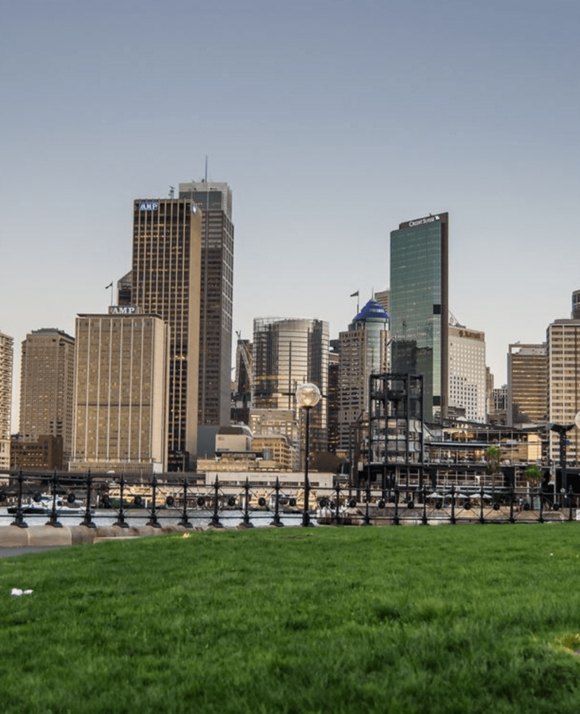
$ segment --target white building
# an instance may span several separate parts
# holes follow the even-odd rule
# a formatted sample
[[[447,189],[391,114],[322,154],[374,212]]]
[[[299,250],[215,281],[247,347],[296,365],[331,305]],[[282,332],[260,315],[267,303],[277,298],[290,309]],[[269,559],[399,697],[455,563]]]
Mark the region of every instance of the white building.
[[[6,335],[0,332],[0,470],[8,470],[10,467],[10,443],[11,421],[12,379],[13,361],[13,338]]]
[[[466,420],[483,424],[487,421],[486,406],[486,375],[485,352],[485,333],[460,326],[449,325],[449,403],[450,411],[464,415]]]

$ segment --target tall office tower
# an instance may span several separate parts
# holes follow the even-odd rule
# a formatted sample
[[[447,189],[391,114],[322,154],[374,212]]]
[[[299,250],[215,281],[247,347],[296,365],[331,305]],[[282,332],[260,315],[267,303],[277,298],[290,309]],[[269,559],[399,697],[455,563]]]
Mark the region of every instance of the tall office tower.
[[[485,359],[485,336],[483,332],[469,329],[459,325],[449,325],[449,412],[455,411],[457,416],[461,415],[469,421],[485,424],[487,420],[487,379]]]
[[[369,300],[354,318],[347,331],[341,332],[339,336],[340,343],[339,390],[339,449],[348,450],[352,442],[352,430],[365,414],[368,415],[369,403],[369,379],[372,374],[388,372],[388,324],[389,316],[382,306],[375,300]]]
[[[191,469],[191,456],[197,453],[197,435],[201,261],[201,212],[191,199],[139,199],[134,202],[132,304],[140,307],[144,313],[157,314],[170,325],[169,411],[168,416],[168,469],[174,471]]]
[[[242,339],[238,332],[238,337],[236,351],[236,361],[235,382],[233,390],[231,419],[235,423],[249,424],[249,412],[251,403],[252,383],[252,343],[248,340]]]
[[[412,220],[399,225],[399,229],[391,232],[390,255],[390,291],[391,371],[397,373],[423,375],[424,417],[427,422],[447,417],[448,390],[448,213],[442,213]]]
[[[199,400],[198,419],[200,439],[206,442],[206,448],[213,443],[217,426],[230,424],[231,385],[234,229],[232,221],[232,193],[227,183],[201,181],[179,184],[179,198],[193,200],[202,210],[201,277],[199,368]]]
[[[508,425],[537,424],[546,423],[548,411],[548,366],[547,347],[546,343],[536,344],[524,344],[517,343],[509,345],[507,365],[508,379]]]
[[[132,305],[132,271],[130,271],[117,281],[117,305],[121,306],[128,305]]]
[[[572,319],[580,319],[580,290],[575,290],[572,294]]]
[[[328,367],[328,323],[314,319],[259,318],[254,320],[253,363],[254,370],[252,404],[255,409],[280,409],[291,410],[298,417],[295,395],[297,385],[307,382],[315,383],[325,398],[327,393]],[[310,422],[312,451],[327,450],[327,401],[324,397],[312,411]]]
[[[8,470],[10,467],[11,413],[12,385],[13,353],[13,338],[6,335],[0,332],[0,470]]]
[[[71,470],[113,470],[118,473],[138,472],[144,475],[167,471],[167,427],[169,352],[169,328],[162,319],[154,315],[140,314],[136,311],[128,314],[78,315],[76,323],[75,410],[73,452]]]
[[[62,439],[62,462],[55,467],[61,468],[69,460],[72,444],[74,381],[74,365],[75,339],[59,329],[45,328],[33,331],[27,335],[21,346],[20,424],[19,429],[20,439],[25,442],[37,442],[40,436],[50,436]]]
[[[339,376],[340,354],[340,343],[338,339],[334,339],[329,342],[330,348],[328,359],[328,377],[327,400],[327,422],[328,444],[328,451],[335,454],[339,447]]]
[[[575,416],[580,410],[580,319],[557,319],[547,327],[548,383],[548,422],[560,425],[574,425]],[[577,463],[580,458],[580,429],[573,428],[566,433],[567,445],[567,463]],[[549,458],[558,464],[560,460],[559,451],[559,434],[549,430]]]

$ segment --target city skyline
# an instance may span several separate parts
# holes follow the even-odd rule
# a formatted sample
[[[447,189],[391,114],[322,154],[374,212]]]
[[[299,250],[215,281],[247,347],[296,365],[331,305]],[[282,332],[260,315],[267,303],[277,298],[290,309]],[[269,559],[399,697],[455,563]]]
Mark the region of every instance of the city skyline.
[[[348,326],[357,311],[349,294],[359,289],[362,303],[388,286],[389,235],[401,222],[439,211],[450,212],[450,309],[459,322],[486,334],[487,360],[499,385],[505,383],[508,344],[544,342],[549,323],[570,316],[569,295],[580,286],[570,243],[575,234],[580,152],[577,131],[580,100],[573,90],[580,52],[576,39],[580,8],[570,3],[511,0],[470,7],[457,2],[314,3],[225,2],[216,7],[176,1],[171,15],[149,2],[104,2],[93,8],[64,0],[50,5],[33,1],[10,5],[3,14],[1,53],[5,110],[0,118],[4,170],[0,178],[2,265],[0,331],[14,338],[14,394],[17,401],[21,341],[33,330],[54,327],[72,334],[77,313],[103,313],[111,300],[105,286],[121,277],[130,263],[131,209],[134,196],[168,196],[169,186],[203,176],[205,156],[209,155],[209,179],[227,181],[235,195],[236,253],[234,269],[233,328],[250,339],[255,316],[315,317],[329,322],[332,339]],[[147,91],[158,93],[161,102],[142,104]]]

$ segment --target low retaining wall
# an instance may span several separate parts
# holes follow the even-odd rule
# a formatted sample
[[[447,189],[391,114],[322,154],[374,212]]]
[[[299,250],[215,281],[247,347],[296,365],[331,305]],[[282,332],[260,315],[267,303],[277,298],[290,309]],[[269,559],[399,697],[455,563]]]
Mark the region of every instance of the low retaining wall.
[[[175,533],[182,533],[197,529],[188,529],[181,526],[165,526],[158,528],[147,526],[122,528],[113,526],[107,527],[88,528],[84,526],[65,526],[61,527],[43,526],[32,526],[25,528],[10,525],[0,527],[0,548],[6,548],[64,546],[87,544],[118,538],[133,538]]]

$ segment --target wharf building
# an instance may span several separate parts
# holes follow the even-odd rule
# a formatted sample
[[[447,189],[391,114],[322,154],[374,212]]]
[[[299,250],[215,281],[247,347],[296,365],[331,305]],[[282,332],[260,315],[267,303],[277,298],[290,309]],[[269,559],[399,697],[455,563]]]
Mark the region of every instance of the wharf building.
[[[197,452],[199,378],[202,214],[194,200],[185,198],[139,199],[134,201],[133,224],[133,259],[131,279],[131,302],[146,314],[157,315],[169,325],[169,402],[167,436],[167,468],[171,471],[191,470],[193,457]]]
[[[388,325],[389,315],[376,300],[370,299],[353,319],[347,331],[339,332],[340,355],[338,373],[338,447],[340,451],[348,453],[352,445],[353,435],[352,428],[360,422],[365,414],[368,418],[369,400],[369,379],[372,374],[388,372],[388,342],[389,338]]]
[[[391,369],[393,373],[423,375],[423,414],[427,423],[447,418],[449,385],[448,292],[448,213],[423,217],[402,223],[390,234],[390,303]]]
[[[449,417],[453,411],[456,417],[463,418],[468,421],[483,424],[487,422],[487,384],[485,338],[484,332],[466,328],[460,325],[449,325],[449,403],[448,407]]]
[[[508,404],[507,408],[508,422],[510,426],[529,424],[543,424],[547,423],[548,407],[548,359],[546,343],[536,344],[526,344],[516,343],[509,345],[507,360],[508,386]]]
[[[13,338],[1,332],[0,333],[0,470],[6,471],[10,469],[11,417],[12,383],[13,367]]]
[[[75,387],[73,453],[71,471],[99,470],[146,475],[167,471],[167,425],[170,352],[169,327],[159,316],[148,314],[140,314],[138,308],[112,307],[107,315],[78,315],[76,323]]]
[[[233,283],[234,241],[234,227],[232,221],[232,192],[227,183],[200,181],[179,184],[179,198],[194,201],[202,213],[201,236],[201,261],[198,414],[198,449],[200,453],[210,451],[219,426],[230,424],[231,396]]]
[[[254,322],[253,353],[253,379],[252,410],[284,410],[291,413],[296,423],[300,423],[300,416],[295,397],[296,389],[299,384],[311,382],[318,386],[323,396],[318,405],[312,409],[310,420],[310,441],[313,451],[327,451],[327,404],[329,335],[327,322],[315,319],[256,318]],[[252,425],[252,411],[249,420]],[[252,426],[252,430],[256,436],[257,432]]]
[[[30,332],[21,344],[21,376],[19,438],[15,447],[20,453],[20,466],[28,466],[26,454],[33,454],[37,468],[62,468],[70,459],[72,444],[74,397],[74,371],[75,339],[60,329],[44,328]],[[48,460],[43,464],[40,454],[45,454]],[[36,452],[31,446],[37,442],[40,446]]]

